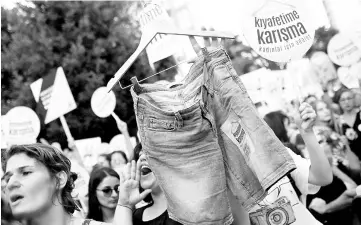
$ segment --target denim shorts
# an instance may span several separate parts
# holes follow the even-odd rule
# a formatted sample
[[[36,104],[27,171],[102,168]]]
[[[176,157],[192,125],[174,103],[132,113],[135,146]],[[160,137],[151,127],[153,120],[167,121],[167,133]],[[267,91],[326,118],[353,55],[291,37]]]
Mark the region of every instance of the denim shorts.
[[[221,47],[207,52],[207,57],[200,55],[181,84],[173,88],[158,84],[143,84],[138,91],[131,89],[140,137],[147,160],[167,198],[169,217],[183,224],[231,224],[233,220],[227,195],[227,191],[231,191],[245,208],[249,209],[264,197],[269,187],[295,168],[293,161],[282,144],[258,114],[243,85],[235,72],[225,51]]]

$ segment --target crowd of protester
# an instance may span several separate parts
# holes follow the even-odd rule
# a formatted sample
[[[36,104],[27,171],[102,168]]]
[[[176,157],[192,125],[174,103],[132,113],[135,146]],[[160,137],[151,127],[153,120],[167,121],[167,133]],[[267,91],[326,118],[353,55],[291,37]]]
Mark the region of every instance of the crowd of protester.
[[[15,145],[4,151],[1,204],[2,208],[2,224],[36,224],[40,225],[53,224],[91,225],[100,224],[162,224],[167,225],[180,224],[170,218],[167,211],[167,199],[149,165],[140,142],[129,155],[120,150],[98,156],[97,163],[83,178],[88,179],[85,193],[74,195],[75,183],[78,175],[71,171],[75,163],[86,170],[74,145],[70,155],[55,147],[45,144]],[[287,193],[296,194],[298,207],[293,219],[306,222],[300,224],[355,225],[360,224],[360,205],[361,198],[359,191],[361,180],[361,135],[360,94],[359,90],[351,90],[342,86],[331,95],[327,92],[320,98],[309,96],[301,104],[294,101],[294,108],[266,113],[264,120],[288,149],[297,166],[291,174],[278,182],[274,186],[290,184],[287,188]],[[235,224],[257,224],[251,218],[252,213],[257,212],[257,207],[247,212],[240,206],[232,204],[232,195],[230,199]],[[21,202],[21,207],[15,206]],[[268,204],[265,200],[262,204]]]
[[[29,224],[33,221],[41,220],[38,216],[45,211],[45,207],[51,207],[53,210],[46,210],[50,214],[43,220],[48,221],[53,217],[67,219],[67,215],[72,214],[76,216],[73,224],[87,224],[87,220],[113,223],[119,199],[126,199],[125,204],[117,211],[118,221],[126,221],[120,224],[128,224],[125,218],[130,218],[132,224],[180,224],[170,219],[167,213],[167,201],[143,153],[141,142],[134,149],[134,159],[129,159],[123,151],[119,150],[106,154],[99,155],[96,164],[89,173],[89,177],[87,194],[76,198],[71,194],[76,176],[70,169],[75,156],[70,160],[59,150],[52,146],[37,144],[25,146],[14,146],[6,151],[6,160],[3,164],[3,169],[5,173],[2,178],[2,224]],[[335,224],[352,225],[359,224],[360,216],[360,198],[355,189],[360,185],[361,177],[360,159],[361,153],[360,147],[361,131],[360,102],[357,102],[359,93],[345,88],[339,95],[338,102],[327,103],[313,96],[308,96],[304,101],[309,103],[316,114],[313,129],[320,147],[327,157],[332,173],[332,182],[323,186],[316,192],[303,194],[297,184],[291,182],[299,199],[307,208],[317,220],[324,224],[337,225]],[[264,119],[281,141],[296,155],[305,159],[311,159],[309,145],[297,127],[294,113],[283,111],[271,112],[265,115]],[[132,168],[130,161],[134,160],[138,163],[139,174],[138,183],[130,188],[124,187],[124,183]],[[12,212],[9,202],[13,202],[26,197],[27,208]],[[10,191],[18,186],[23,186],[27,189],[7,197],[6,190]],[[129,199],[133,192],[137,192],[137,198]],[[13,214],[25,219],[19,221],[14,218]],[[53,202],[52,195],[58,195],[57,202]],[[31,179],[26,179],[32,172]],[[55,187],[52,179],[56,180]],[[141,197],[140,193],[147,195]]]

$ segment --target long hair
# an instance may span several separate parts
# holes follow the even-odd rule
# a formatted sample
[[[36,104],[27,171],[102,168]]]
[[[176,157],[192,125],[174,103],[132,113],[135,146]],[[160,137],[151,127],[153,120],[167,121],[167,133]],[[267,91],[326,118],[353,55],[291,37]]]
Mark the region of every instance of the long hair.
[[[15,145],[10,148],[6,154],[6,161],[5,165],[12,156],[23,153],[30,157],[35,159],[39,162],[43,164],[47,169],[50,174],[50,176],[56,179],[57,185],[59,184],[59,180],[56,174],[60,172],[65,172],[67,176],[67,180],[66,184],[62,190],[60,194],[61,198],[61,203],[67,213],[73,214],[75,210],[79,210],[79,209],[73,198],[71,194],[74,187],[74,182],[78,176],[76,174],[70,171],[71,167],[71,163],[69,159],[63,154],[63,152],[50,145],[35,143],[37,144],[19,145]],[[58,193],[58,191],[54,193],[55,197]]]
[[[289,118],[284,114],[280,111],[274,111],[276,112],[271,112],[265,115],[264,118],[265,121],[268,125],[274,132],[275,134],[281,142],[285,143],[289,142],[289,139],[286,128],[285,129],[284,121],[285,119],[289,120]]]
[[[100,204],[97,197],[96,190],[99,185],[103,180],[105,177],[110,176],[120,179],[119,174],[118,176],[117,172],[110,168],[106,167],[95,168],[91,173],[88,188],[88,194],[89,198],[88,205],[88,213],[87,217],[88,219],[92,219],[98,221],[104,221],[103,216],[101,209]]]
[[[331,120],[328,122],[327,126],[338,133],[340,133],[342,129],[341,126],[339,119],[337,117],[333,111],[330,107],[330,105],[326,103],[327,102],[320,100],[318,100],[311,104],[312,107],[315,111],[318,118],[318,112],[317,108],[318,104],[323,103],[327,106],[326,107],[330,112]]]

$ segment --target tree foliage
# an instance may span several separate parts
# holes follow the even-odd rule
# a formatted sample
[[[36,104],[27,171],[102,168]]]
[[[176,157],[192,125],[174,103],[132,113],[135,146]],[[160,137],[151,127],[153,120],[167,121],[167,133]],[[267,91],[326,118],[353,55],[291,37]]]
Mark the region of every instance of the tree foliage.
[[[139,3],[133,2],[102,1],[97,2],[87,1],[83,2],[45,1],[34,1],[34,7],[21,5],[11,10],[2,9],[1,44],[1,69],[2,89],[1,104],[2,114],[6,114],[8,110],[16,106],[27,106],[35,110],[37,106],[30,89],[30,84],[40,78],[55,72],[57,67],[62,66],[78,107],[73,111],[65,115],[74,139],[78,139],[101,136],[103,142],[108,142],[115,135],[119,133],[113,118],[99,118],[91,111],[90,100],[93,93],[98,87],[105,86],[110,79],[135,50],[140,40],[140,34],[136,16],[139,9]],[[131,135],[136,135],[136,126],[132,99],[128,90],[122,90],[118,87],[114,89],[117,99],[117,104],[115,112],[120,118],[127,122]],[[59,119],[43,126],[39,136],[51,142],[56,141],[66,145],[66,138],[59,121]],[[127,73],[125,79],[129,80],[133,75],[141,79],[152,72],[144,53],[133,65]]]

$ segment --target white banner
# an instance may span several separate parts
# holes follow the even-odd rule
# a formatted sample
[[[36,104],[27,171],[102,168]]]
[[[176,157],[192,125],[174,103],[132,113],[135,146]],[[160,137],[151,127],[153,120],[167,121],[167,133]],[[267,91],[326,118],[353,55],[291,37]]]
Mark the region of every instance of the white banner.
[[[96,162],[97,156],[98,156],[100,152],[98,151],[100,146],[101,146],[101,138],[99,137],[95,137],[93,138],[89,138],[77,140],[75,140],[75,144],[78,149],[81,156],[86,167],[93,166]]]
[[[5,124],[4,128],[5,138],[7,142],[8,147],[15,144],[29,144],[36,143],[36,139],[40,132],[41,127],[39,118],[35,112],[30,108],[23,106],[19,106],[11,109],[6,115]]]
[[[139,21],[141,25],[142,33],[148,32],[153,29],[156,29],[156,27],[169,28],[173,29],[176,28],[172,20],[169,16],[164,8],[159,4],[148,3],[145,7],[141,13],[139,17]],[[176,53],[179,48],[180,48],[178,38],[177,36],[159,34],[155,36],[155,37],[147,47],[146,49],[148,57],[149,62],[151,65],[156,62],[160,60],[168,57]]]
[[[96,89],[92,96],[91,101],[91,107],[94,113],[99,117],[104,118],[110,116],[114,110],[116,106],[116,99],[115,95],[113,91],[107,92],[107,88],[105,87],[101,87],[97,89]]]
[[[301,59],[313,44],[314,34],[315,33],[314,28],[309,22],[306,14],[301,7],[297,7],[280,1],[265,1],[264,4],[257,8],[249,11],[244,10],[244,15],[242,20],[244,37],[252,48],[261,56],[269,60],[277,62],[287,62],[294,60]]]
[[[60,66],[55,75],[52,74],[36,81],[30,85],[33,94],[36,101],[39,105],[40,115],[46,124],[75,109],[77,108],[76,103],[72,94],[70,88],[63,70]]]
[[[335,67],[327,54],[323,52],[319,51],[313,53],[310,59],[310,60],[312,64],[316,70],[316,74],[318,79],[318,82],[324,87],[326,87],[328,82],[332,80],[337,79],[337,73]]]
[[[124,135],[120,134],[119,134],[115,136],[111,139],[110,144],[112,151],[119,150],[121,150],[125,152],[128,158],[129,158],[130,153],[128,152],[126,147]],[[130,141],[133,146],[133,149],[136,145],[136,138],[134,137],[130,137]]]
[[[349,66],[355,63],[361,59],[361,51],[359,47],[354,43],[350,37],[345,34],[341,34],[339,33],[334,36],[329,42],[327,49],[328,54],[331,60],[336,64],[337,64],[341,66]]]

